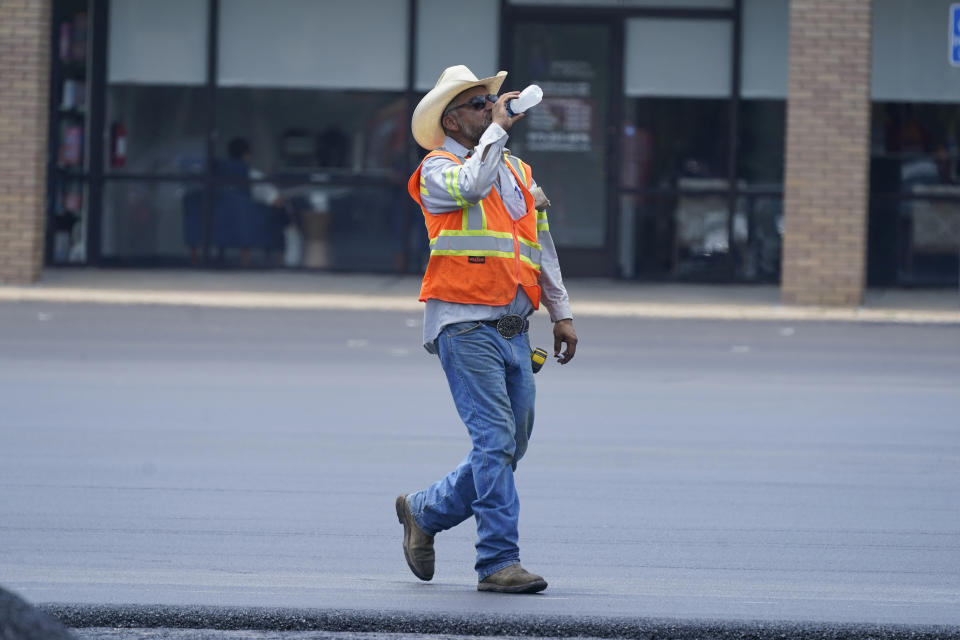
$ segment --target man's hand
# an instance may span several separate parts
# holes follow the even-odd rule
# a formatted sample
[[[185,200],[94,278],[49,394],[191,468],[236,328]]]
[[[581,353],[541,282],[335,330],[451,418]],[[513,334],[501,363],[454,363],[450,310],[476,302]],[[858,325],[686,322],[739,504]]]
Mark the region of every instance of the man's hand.
[[[566,364],[574,357],[578,340],[576,333],[574,329],[572,319],[564,319],[556,322],[553,329],[554,337],[554,355],[558,360],[559,364]],[[566,343],[566,349],[561,356],[561,345]]]
[[[509,130],[513,123],[525,116],[524,112],[513,117],[509,116],[506,110],[506,106],[509,101],[519,97],[519,91],[512,91],[500,95],[496,103],[493,104],[492,111],[492,120],[502,127],[505,131]]]

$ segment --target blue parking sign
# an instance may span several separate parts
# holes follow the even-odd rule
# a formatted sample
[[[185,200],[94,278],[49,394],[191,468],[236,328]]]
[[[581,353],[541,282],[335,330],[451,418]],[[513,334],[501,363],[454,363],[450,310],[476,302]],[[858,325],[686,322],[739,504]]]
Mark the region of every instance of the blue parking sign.
[[[950,5],[950,42],[949,49],[951,65],[960,67],[960,3]]]

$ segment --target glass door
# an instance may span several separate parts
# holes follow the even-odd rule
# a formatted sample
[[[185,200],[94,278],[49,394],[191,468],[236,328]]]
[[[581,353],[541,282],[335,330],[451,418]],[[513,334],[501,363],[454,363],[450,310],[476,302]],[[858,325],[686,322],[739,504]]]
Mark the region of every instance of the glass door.
[[[548,21],[540,13],[536,20],[512,19],[508,38],[511,55],[507,56],[509,74],[503,90],[522,89],[532,83],[540,85],[544,93],[543,101],[512,132],[508,147],[533,167],[534,177],[553,203],[549,211],[550,231],[558,247],[566,274],[599,276],[615,274],[615,253],[611,250],[609,229],[611,184],[608,178],[610,159],[609,129],[611,97],[616,76],[613,59],[615,26],[611,22],[582,20]]]

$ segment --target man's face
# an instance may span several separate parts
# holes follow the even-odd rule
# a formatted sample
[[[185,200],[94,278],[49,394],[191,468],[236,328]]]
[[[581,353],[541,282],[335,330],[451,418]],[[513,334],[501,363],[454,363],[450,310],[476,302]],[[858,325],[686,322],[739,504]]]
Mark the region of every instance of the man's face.
[[[467,90],[458,95],[448,106],[448,117],[453,117],[458,125],[461,135],[474,146],[478,144],[481,136],[492,121],[492,110],[493,104],[486,100],[482,109],[477,109],[472,105],[467,103],[475,96],[485,96],[489,91],[483,86],[479,86]],[[451,107],[460,107],[450,111]]]

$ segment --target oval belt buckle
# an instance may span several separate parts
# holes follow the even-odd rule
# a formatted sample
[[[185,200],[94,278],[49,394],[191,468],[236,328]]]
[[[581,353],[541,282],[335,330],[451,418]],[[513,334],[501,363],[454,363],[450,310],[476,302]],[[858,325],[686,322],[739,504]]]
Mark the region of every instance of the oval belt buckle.
[[[511,339],[522,332],[524,324],[524,320],[520,315],[514,314],[509,314],[501,317],[497,322],[496,328],[498,333],[505,339]]]

